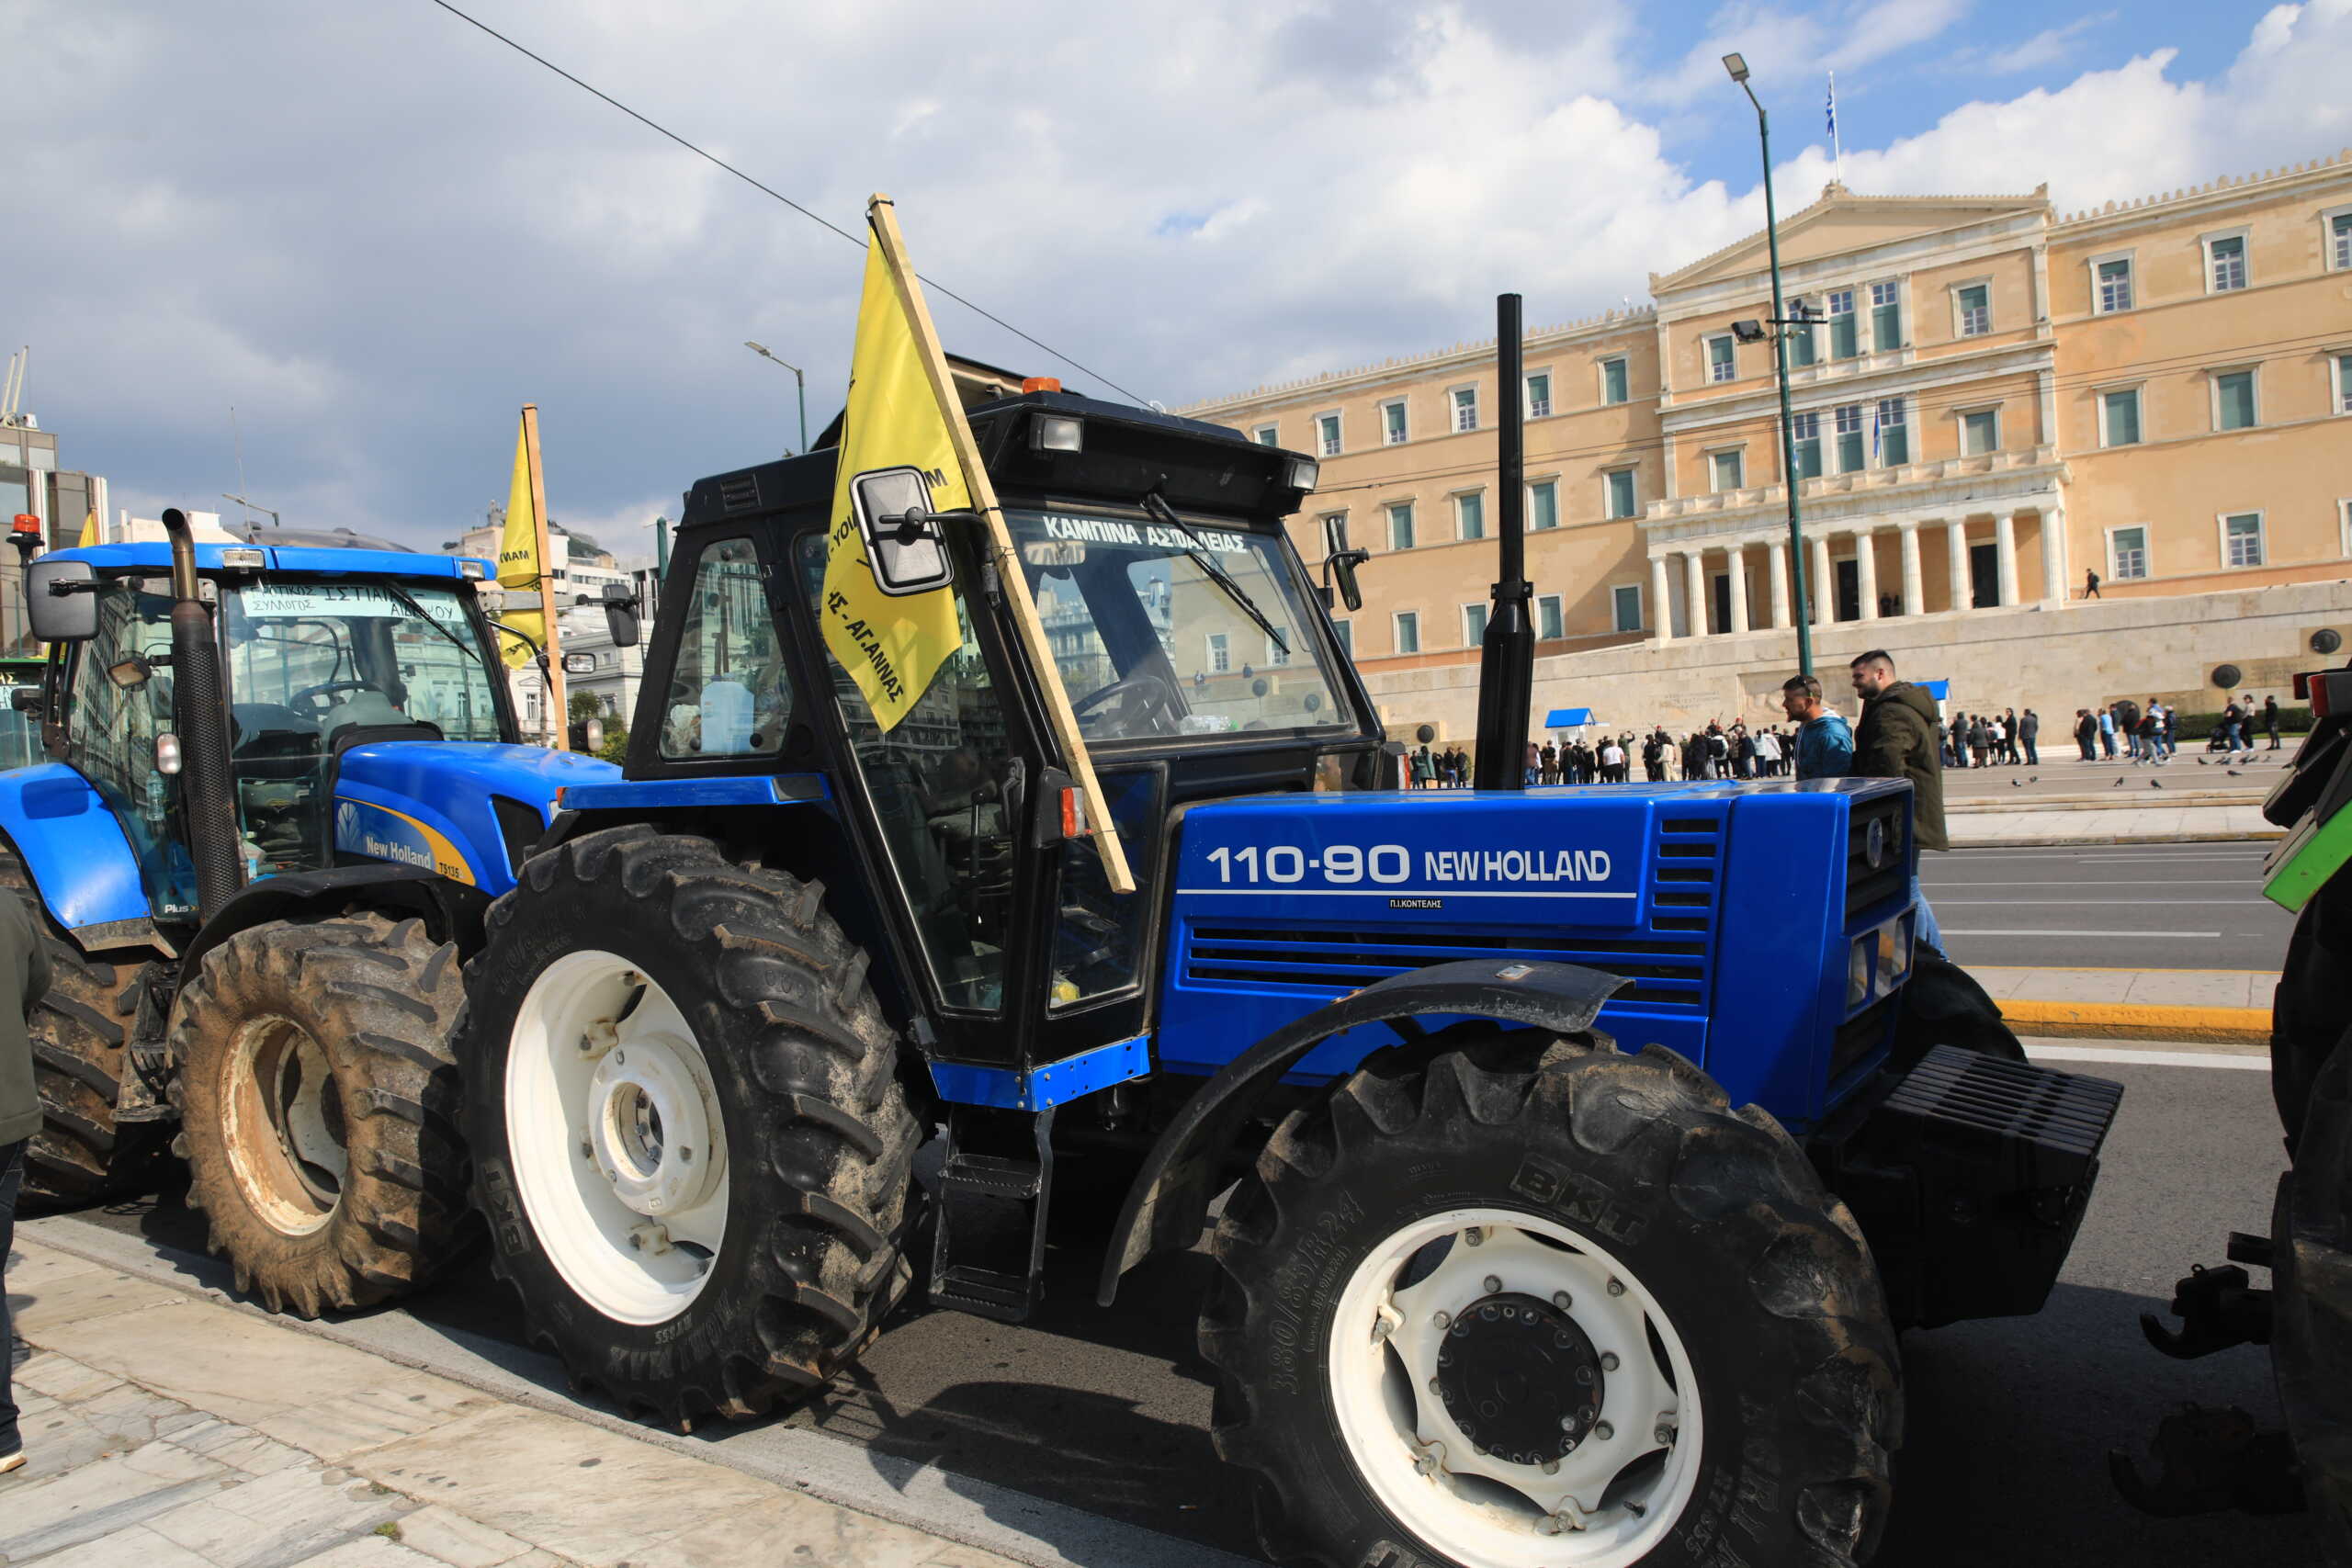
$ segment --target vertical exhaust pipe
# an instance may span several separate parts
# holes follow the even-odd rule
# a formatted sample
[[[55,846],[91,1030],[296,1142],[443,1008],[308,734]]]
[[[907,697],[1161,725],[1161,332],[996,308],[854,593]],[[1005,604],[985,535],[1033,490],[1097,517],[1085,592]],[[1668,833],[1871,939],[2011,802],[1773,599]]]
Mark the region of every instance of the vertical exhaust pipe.
[[[1499,572],[1492,589],[1491,608],[1483,640],[1474,784],[1478,789],[1524,788],[1524,753],[1529,737],[1534,630],[1528,613],[1532,591],[1524,570],[1524,516],[1521,299],[1518,294],[1503,294],[1497,300],[1500,420],[1498,426]]]
[[[229,762],[228,713],[215,626],[200,597],[192,531],[185,512],[174,507],[162,514],[171,550],[173,603],[170,618],[174,684],[173,721],[182,748],[181,805],[196,880],[199,919],[209,921],[242,886],[238,830]]]

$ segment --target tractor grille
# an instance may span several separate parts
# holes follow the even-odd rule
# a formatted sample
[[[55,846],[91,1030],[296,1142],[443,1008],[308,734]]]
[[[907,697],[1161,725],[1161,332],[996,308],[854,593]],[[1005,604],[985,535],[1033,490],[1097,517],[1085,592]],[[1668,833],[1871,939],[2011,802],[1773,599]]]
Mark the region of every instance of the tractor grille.
[[[1892,795],[1858,805],[1850,815],[1846,868],[1845,918],[1848,930],[1862,922],[1861,918],[1907,896],[1910,879],[1911,848],[1907,841],[1909,815],[1906,795]],[[1871,825],[1878,824],[1882,843],[1881,864],[1873,869],[1868,857]]]
[[[1899,994],[1881,999],[1840,1026],[1834,1033],[1827,1082],[1835,1087],[1850,1068],[1886,1041],[1902,1000]]]

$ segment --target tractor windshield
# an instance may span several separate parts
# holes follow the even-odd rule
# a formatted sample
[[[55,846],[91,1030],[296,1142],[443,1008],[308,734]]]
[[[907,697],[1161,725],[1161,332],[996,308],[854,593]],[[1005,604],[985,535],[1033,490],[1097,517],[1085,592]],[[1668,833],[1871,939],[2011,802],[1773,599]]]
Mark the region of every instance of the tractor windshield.
[[[1176,527],[1149,518],[1056,511],[1012,511],[1007,515],[1063,682],[1088,740],[1113,741],[1317,728],[1347,723],[1316,637],[1303,584],[1292,571],[1279,537],[1205,523]]]

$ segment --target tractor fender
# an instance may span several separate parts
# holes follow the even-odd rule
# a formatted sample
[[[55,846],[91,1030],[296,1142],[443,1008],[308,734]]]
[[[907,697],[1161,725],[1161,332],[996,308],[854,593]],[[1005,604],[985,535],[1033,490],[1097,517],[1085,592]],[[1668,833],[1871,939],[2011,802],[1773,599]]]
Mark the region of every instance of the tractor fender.
[[[243,931],[275,921],[310,921],[337,918],[356,907],[376,909],[393,917],[422,917],[437,940],[452,942],[469,954],[480,947],[483,916],[492,899],[479,888],[451,881],[424,867],[388,863],[368,863],[270,876],[245,886],[229,899],[199,932],[182,956],[181,974],[193,977],[206,953]]]
[[[50,917],[89,953],[153,943],[153,916],[135,856],[117,817],[92,784],[72,766],[53,761],[0,773],[0,829],[17,852]]]
[[[1436,1016],[1487,1019],[1565,1033],[1589,1030],[1606,1000],[1627,983],[1625,977],[1567,964],[1475,959],[1442,964],[1386,977],[1288,1024],[1243,1051],[1191,1097],[1158,1139],[1131,1188],[1111,1236],[1098,1293],[1101,1305],[1112,1305],[1121,1276],[1155,1252],[1189,1247],[1197,1239],[1228,1146],[1282,1077],[1322,1041],[1355,1027]]]

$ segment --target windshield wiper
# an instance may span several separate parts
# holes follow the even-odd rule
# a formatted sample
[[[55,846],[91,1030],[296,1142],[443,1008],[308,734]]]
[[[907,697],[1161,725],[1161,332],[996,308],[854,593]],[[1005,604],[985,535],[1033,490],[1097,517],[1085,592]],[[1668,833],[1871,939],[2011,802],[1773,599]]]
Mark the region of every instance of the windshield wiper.
[[[480,649],[468,641],[459,637],[428,613],[421,604],[395,581],[386,578],[379,585],[421,621],[424,622],[487,669]]]
[[[1286,659],[1291,652],[1283,637],[1241,586],[1207,554],[1206,543],[1198,531],[1178,515],[1155,488],[1142,495],[1142,505],[1149,514],[1182,531],[1194,544],[1183,552],[1245,612],[1268,637],[1276,649]]]

